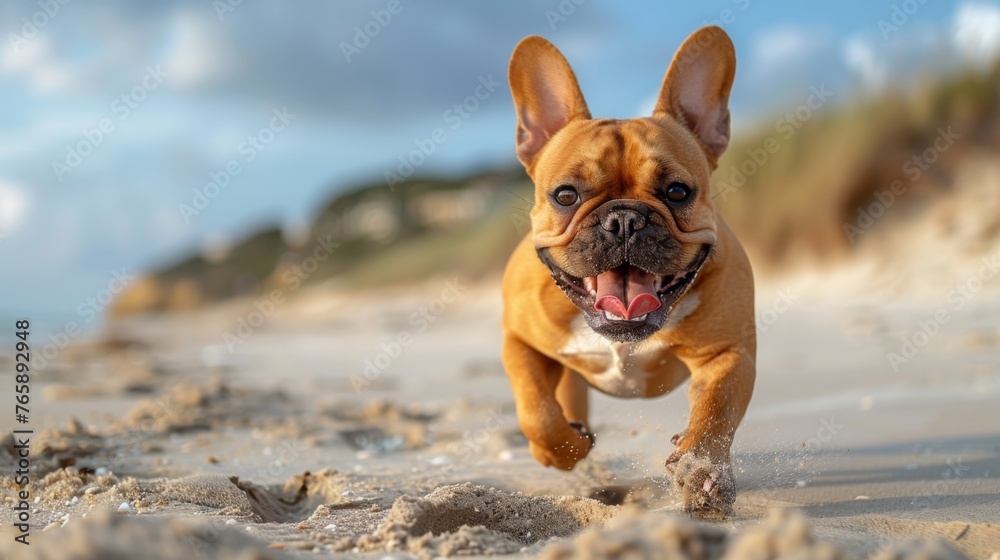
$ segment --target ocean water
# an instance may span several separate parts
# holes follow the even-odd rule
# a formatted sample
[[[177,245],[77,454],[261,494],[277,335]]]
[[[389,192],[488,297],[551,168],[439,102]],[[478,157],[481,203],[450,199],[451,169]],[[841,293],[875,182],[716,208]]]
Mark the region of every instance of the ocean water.
[[[35,352],[46,352],[50,355],[68,345],[91,337],[100,331],[104,323],[102,318],[91,321],[71,313],[27,313],[17,314],[9,312],[0,312],[0,355],[13,355],[15,343],[21,340],[16,337],[16,323],[20,320],[29,320],[28,339],[29,347]]]

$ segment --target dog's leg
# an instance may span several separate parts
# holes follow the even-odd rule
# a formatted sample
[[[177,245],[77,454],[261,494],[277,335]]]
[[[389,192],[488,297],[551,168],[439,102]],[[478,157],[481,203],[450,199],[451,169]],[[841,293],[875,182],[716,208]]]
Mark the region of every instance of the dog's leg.
[[[577,423],[589,429],[589,405],[588,384],[579,374],[569,368],[564,368],[556,392],[556,398],[560,405],[566,419],[572,423]]]
[[[654,371],[650,372],[646,385],[645,398],[653,398],[667,394],[685,381],[690,377],[690,372],[685,363],[669,352],[662,352],[659,357],[659,365]]]
[[[667,460],[667,468],[682,493],[685,510],[702,517],[722,517],[731,514],[736,493],[731,465],[730,450],[736,430],[747,408],[752,394],[755,375],[755,361],[752,355],[740,347],[734,347],[710,357],[691,361],[692,381],[689,394],[691,409],[688,426],[677,443],[677,448]]]
[[[589,453],[595,439],[589,434],[572,426],[566,414],[576,417],[581,411],[575,399],[570,399],[577,408],[570,408],[565,412],[557,397],[564,370],[562,365],[540,353],[513,335],[507,335],[504,339],[502,354],[504,365],[512,386],[519,423],[523,432],[528,439],[531,452],[541,464],[566,470],[570,470]],[[583,408],[584,420],[587,411]]]
[[[570,425],[585,435],[589,434],[593,440],[593,435],[589,425],[589,387],[586,381],[576,372],[569,368],[564,368],[562,375],[556,390],[556,398],[562,409],[565,418],[569,421]]]

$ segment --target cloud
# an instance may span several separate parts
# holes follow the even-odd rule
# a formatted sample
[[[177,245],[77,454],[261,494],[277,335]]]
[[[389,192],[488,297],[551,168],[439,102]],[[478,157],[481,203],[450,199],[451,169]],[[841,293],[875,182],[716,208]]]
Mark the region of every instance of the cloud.
[[[16,78],[17,85],[32,92],[78,100],[83,96],[111,99],[131,89],[147,65],[163,64],[171,74],[167,83],[200,101],[223,102],[231,106],[288,105],[315,119],[368,124],[399,119],[434,117],[465,96],[481,75],[503,78],[511,48],[525,35],[543,33],[572,53],[594,50],[594,35],[606,29],[609,17],[588,5],[577,10],[558,31],[552,32],[545,17],[546,8],[559,4],[554,0],[542,5],[535,0],[515,0],[503,4],[481,3],[472,10],[463,6],[437,7],[409,1],[384,25],[375,26],[373,12],[381,12],[385,2],[296,2],[273,6],[245,1],[220,21],[211,2],[133,2],[114,0],[99,4],[71,4],[73,11],[54,19],[18,53],[0,52],[0,80],[5,72]],[[0,21],[18,21],[37,10],[35,3],[0,5]],[[349,63],[345,58],[343,45],[351,45],[366,27],[380,30]]]
[[[875,49],[870,41],[855,36],[846,40],[842,48],[842,54],[845,65],[859,76],[864,87],[873,90],[878,90],[884,87],[886,82],[886,67],[879,59]]]
[[[170,74],[171,83],[182,88],[191,88],[206,84],[226,71],[227,63],[233,63],[228,54],[228,47],[218,40],[218,21],[210,20],[206,14],[200,14],[187,9],[174,14],[170,21],[168,33],[170,37],[170,44],[163,63]]]
[[[1000,54],[1000,7],[991,4],[971,3],[965,3],[960,5],[956,11],[953,24],[954,32],[954,46],[963,59],[971,63],[984,66],[993,62]]]
[[[19,73],[24,72],[37,65],[43,63],[44,59],[48,57],[52,49],[52,43],[44,36],[40,36],[16,48],[4,48],[0,54],[0,72],[7,73]]]
[[[0,233],[7,234],[11,233],[19,229],[24,222],[28,211],[28,198],[23,189],[10,182],[0,180]]]
[[[828,35],[824,32],[803,27],[784,26],[775,28],[759,33],[755,38],[752,48],[752,60],[759,70],[771,72],[790,66],[800,64],[819,51],[826,47],[828,43]]]
[[[72,87],[77,76],[72,67],[66,64],[56,56],[56,51],[51,41],[44,36],[39,36],[22,45],[18,49],[10,48],[4,50],[0,56],[0,73],[20,77],[34,93],[48,94]]]

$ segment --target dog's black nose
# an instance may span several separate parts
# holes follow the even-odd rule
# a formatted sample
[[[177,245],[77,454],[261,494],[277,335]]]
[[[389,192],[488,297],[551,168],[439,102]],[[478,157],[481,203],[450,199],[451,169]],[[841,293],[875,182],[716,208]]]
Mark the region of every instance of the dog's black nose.
[[[642,229],[646,226],[646,216],[636,209],[626,206],[614,206],[605,210],[600,217],[600,222],[603,228],[608,231],[624,238],[628,238],[635,232]]]

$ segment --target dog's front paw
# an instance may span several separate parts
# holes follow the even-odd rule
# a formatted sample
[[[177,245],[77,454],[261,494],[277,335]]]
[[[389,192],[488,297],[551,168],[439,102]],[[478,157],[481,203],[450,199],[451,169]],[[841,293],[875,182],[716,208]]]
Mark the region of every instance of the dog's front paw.
[[[715,463],[690,452],[668,459],[666,468],[681,495],[684,511],[696,517],[704,519],[724,519],[733,513],[733,506],[736,495],[736,489],[731,469],[727,464]]]
[[[576,422],[567,424],[566,430],[558,434],[548,434],[544,441],[529,441],[529,448],[532,454],[538,462],[545,466],[551,466],[564,470],[572,470],[576,464],[587,456],[595,443],[595,436],[587,430],[585,426]]]
[[[591,449],[596,443],[596,439],[594,434],[589,431],[587,427],[583,424],[578,422],[569,422],[569,426],[576,430],[583,436],[589,439]]]

